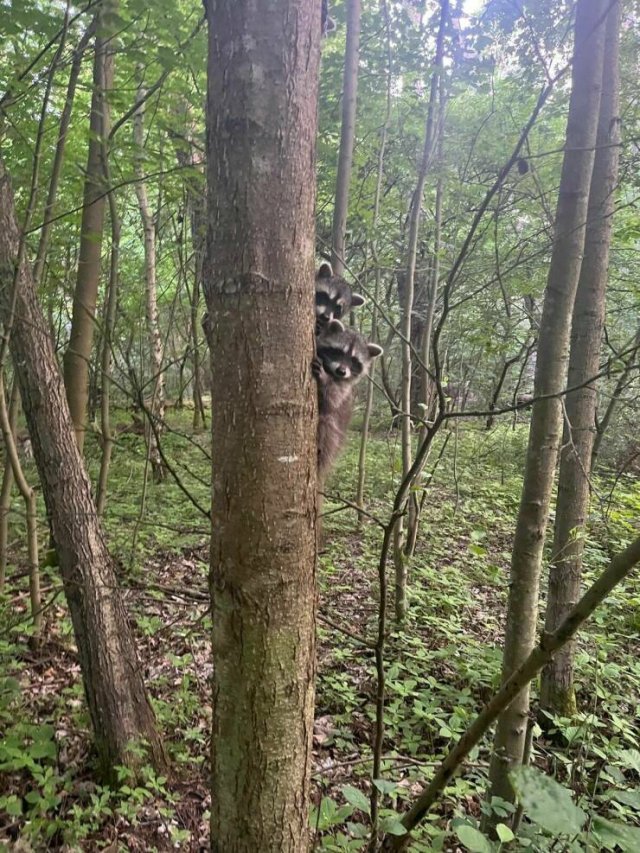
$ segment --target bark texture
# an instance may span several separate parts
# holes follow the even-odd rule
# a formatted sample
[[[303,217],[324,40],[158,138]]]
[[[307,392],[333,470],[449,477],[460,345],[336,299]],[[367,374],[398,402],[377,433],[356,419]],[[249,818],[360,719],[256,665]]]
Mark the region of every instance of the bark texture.
[[[155,727],[154,715],[147,697],[133,637],[91,494],[91,488],[73,432],[73,427],[47,324],[39,305],[30,268],[24,259],[15,273],[19,236],[12,192],[4,165],[0,160],[0,320],[10,337],[10,347],[41,485],[56,547],[66,596],[71,615],[101,772],[108,778],[113,778],[115,765],[124,764],[134,768],[146,759],[130,750],[131,743],[147,742],[150,760],[158,767],[164,766],[164,751]]]
[[[211,565],[213,684],[211,848],[220,853],[292,853],[307,849],[310,755],[313,722],[316,474],[316,389],[311,370],[314,347],[314,167],[321,6],[313,0],[210,0],[207,11],[209,23],[208,162],[208,250],[204,276],[212,375],[212,453],[213,461]]]
[[[64,376],[67,397],[79,447],[82,452],[85,437],[89,386],[89,369],[93,340],[97,299],[101,270],[101,255],[105,205],[103,189],[103,165],[102,161],[103,139],[107,135],[108,113],[106,94],[113,84],[113,41],[108,38],[108,26],[111,14],[117,9],[117,0],[103,0],[98,12],[93,75],[93,88],[90,117],[88,157],[84,193],[81,229],[81,240],[69,343],[64,358]]]
[[[552,563],[550,570],[545,629],[552,632],[579,598],[586,519],[589,505],[591,461],[595,435],[596,385],[588,380],[598,373],[605,313],[605,301],[614,200],[613,195],[617,180],[619,145],[619,31],[620,5],[615,1],[607,15],[603,78],[596,152],[590,191],[585,249],[574,309],[568,377],[568,387],[579,388],[566,397],[566,415],[559,475]],[[541,707],[553,713],[571,716],[576,709],[573,681],[573,643],[568,643],[544,669],[541,682]]]
[[[572,86],[564,156],[556,215],[555,234],[540,328],[534,392],[536,398],[543,397],[533,407],[522,494],[513,546],[502,674],[504,681],[524,661],[534,646],[538,613],[539,580],[546,527],[559,445],[562,432],[562,401],[559,395],[565,387],[571,319],[583,254],[589,190],[593,166],[602,79],[604,36],[603,16],[607,0],[579,0],[577,5]],[[529,691],[527,686],[499,717],[490,770],[491,795],[512,801],[513,791],[507,775],[511,767],[521,763],[529,709]]]

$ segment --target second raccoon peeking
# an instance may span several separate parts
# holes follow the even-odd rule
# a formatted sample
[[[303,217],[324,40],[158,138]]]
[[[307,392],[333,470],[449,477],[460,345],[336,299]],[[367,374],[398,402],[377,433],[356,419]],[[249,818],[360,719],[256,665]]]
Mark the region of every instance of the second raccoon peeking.
[[[316,336],[316,355],[312,364],[312,370],[318,385],[318,475],[322,482],[344,443],[352,413],[354,387],[358,380],[367,374],[372,361],[383,353],[383,348],[370,342],[352,328],[346,328],[340,320],[352,309],[363,305],[365,301],[361,295],[353,293],[349,285],[342,277],[334,275],[330,264],[324,261],[318,269],[315,286]]]

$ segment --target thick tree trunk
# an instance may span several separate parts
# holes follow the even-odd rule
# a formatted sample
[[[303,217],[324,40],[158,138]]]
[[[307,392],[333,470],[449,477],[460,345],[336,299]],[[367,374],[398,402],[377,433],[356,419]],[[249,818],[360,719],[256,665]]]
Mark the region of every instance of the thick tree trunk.
[[[503,662],[503,680],[507,679],[533,649],[537,627],[539,580],[544,542],[558,449],[562,432],[562,402],[559,395],[565,387],[571,319],[583,252],[589,190],[593,166],[602,77],[604,34],[603,14],[607,0],[577,0],[572,92],[569,109],[566,143],[556,215],[555,235],[540,328],[534,395],[539,400],[533,407],[522,494],[513,547]],[[527,686],[499,717],[490,769],[491,795],[512,801],[513,793],[508,777],[509,768],[521,763],[529,709],[529,690]]]
[[[39,306],[30,268],[23,259],[15,275],[19,238],[12,193],[4,165],[0,160],[0,320],[10,334],[10,347],[41,485],[56,546],[65,592],[71,615],[101,770],[107,778],[114,778],[116,765],[124,764],[134,768],[149,760],[157,766],[164,766],[164,753],[144,686],[134,640],[118,588],[116,576],[91,495],[91,488],[74,435],[63,383],[59,373],[47,323]],[[130,747],[146,741],[150,756],[146,757]]]
[[[315,0],[272,0],[268,3],[245,0],[209,0],[208,163],[208,253],[203,282],[209,314],[212,381],[212,451],[213,463],[211,564],[213,682],[211,847],[221,853],[298,853],[308,846],[309,771],[313,719],[316,472],[316,389],[311,372],[314,343],[314,163],[321,8]]]
[[[605,300],[614,199],[613,195],[617,180],[619,144],[619,2],[614,2],[607,16],[603,79],[596,152],[590,191],[585,249],[574,309],[568,377],[568,388],[579,388],[566,396],[566,416],[559,475],[552,562],[550,570],[545,629],[552,632],[579,598],[581,581],[585,526],[589,504],[591,461],[595,432],[596,386],[588,380],[598,373],[605,313]],[[551,713],[570,716],[577,711],[573,683],[573,643],[568,643],[544,669],[541,682],[541,707]]]
[[[108,107],[106,95],[113,83],[113,40],[109,40],[107,24],[117,5],[117,0],[104,0],[98,13],[93,78],[93,88],[90,118],[88,159],[85,182],[81,229],[81,239],[77,278],[73,301],[72,321],[69,342],[64,358],[64,374],[66,393],[79,447],[82,453],[85,438],[89,383],[89,375],[97,299],[101,270],[101,256],[105,203],[103,188],[103,165],[102,161],[103,141],[107,134],[108,122]]]
[[[143,228],[144,244],[146,295],[146,313],[148,341],[151,358],[151,367],[153,375],[151,404],[149,408],[149,418],[154,422],[148,425],[146,433],[154,482],[159,483],[165,479],[165,468],[158,446],[158,437],[162,430],[165,417],[165,388],[163,366],[163,344],[160,330],[157,297],[157,275],[155,233],[155,227],[144,179],[144,106],[146,91],[141,84],[137,90],[136,100],[140,105],[134,115],[133,127],[136,158],[135,164],[136,180],[135,187]]]
[[[343,81],[341,135],[338,162],[332,232],[332,266],[335,275],[342,275],[344,271],[346,227],[347,223],[349,192],[355,135],[359,55],[361,0],[347,0],[346,44]]]

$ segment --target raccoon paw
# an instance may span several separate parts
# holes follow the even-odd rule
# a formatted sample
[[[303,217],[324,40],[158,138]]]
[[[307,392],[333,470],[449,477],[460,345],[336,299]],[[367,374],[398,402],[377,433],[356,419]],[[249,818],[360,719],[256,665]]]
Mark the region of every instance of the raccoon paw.
[[[326,380],[327,376],[321,359],[316,356],[312,361],[311,367],[312,373],[316,380],[321,381]]]

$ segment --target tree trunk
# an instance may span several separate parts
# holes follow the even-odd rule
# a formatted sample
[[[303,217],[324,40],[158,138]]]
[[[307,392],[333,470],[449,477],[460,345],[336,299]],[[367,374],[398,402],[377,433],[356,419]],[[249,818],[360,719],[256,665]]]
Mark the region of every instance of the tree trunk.
[[[112,380],[111,376],[113,336],[116,318],[119,266],[121,226],[114,193],[111,188],[110,173],[107,160],[105,158],[105,181],[108,187],[108,192],[111,226],[111,250],[109,282],[105,299],[102,351],[101,356],[101,399],[100,403],[102,452],[96,495],[96,505],[98,516],[102,518],[106,504],[108,480],[113,446],[113,438],[111,430],[111,390]]]
[[[412,357],[411,342],[417,254],[424,189],[427,173],[431,163],[436,135],[435,130],[440,76],[443,62],[445,29],[448,18],[449,0],[442,0],[434,63],[431,79],[423,153],[411,207],[407,253],[407,264],[401,326],[402,339],[401,422],[402,474],[406,476],[413,462],[411,407],[412,370]],[[394,532],[395,610],[396,621],[402,622],[406,615],[407,560],[404,550],[403,518],[399,518]],[[416,522],[417,506],[416,496],[412,494],[409,501],[407,526],[411,529]]]
[[[356,121],[361,5],[361,0],[347,0],[346,43],[343,82],[341,134],[338,162],[332,232],[332,266],[335,275],[342,275],[344,271],[346,230],[350,181],[352,168]]]
[[[613,195],[617,180],[619,144],[619,2],[614,2],[607,16],[603,79],[596,152],[590,191],[585,249],[574,310],[567,386],[579,388],[566,396],[566,415],[559,474],[552,562],[550,568],[545,630],[552,632],[579,598],[581,582],[585,527],[589,504],[590,466],[595,433],[596,386],[588,380],[598,373],[604,320],[609,251],[614,203]],[[541,707],[553,714],[571,716],[577,711],[573,681],[573,643],[568,643],[543,670],[541,685]]]
[[[209,0],[208,133],[208,250],[203,284],[209,313],[212,381],[212,451],[213,465],[211,566],[213,683],[211,849],[223,853],[298,853],[308,847],[309,778],[313,721],[316,479],[316,388],[310,368],[314,350],[314,168],[321,10],[315,0],[273,0],[268,4],[237,0]]]
[[[602,76],[604,29],[602,19],[607,0],[578,0],[576,15],[573,78],[564,157],[556,216],[555,235],[540,328],[534,394],[538,400],[533,407],[521,502],[518,515],[511,564],[511,577],[507,610],[503,664],[503,680],[507,679],[533,649],[537,624],[539,580],[546,526],[559,444],[562,433],[562,403],[559,395],[565,386],[571,318],[583,253],[589,188],[593,166]],[[527,686],[499,717],[490,769],[491,795],[512,801],[514,795],[508,777],[509,768],[521,763],[529,709],[529,690]]]
[[[84,192],[81,228],[81,238],[76,285],[73,300],[72,321],[69,342],[64,358],[64,376],[67,398],[79,448],[83,450],[86,427],[90,365],[97,298],[101,272],[101,255],[105,202],[103,190],[103,165],[102,161],[103,139],[107,137],[108,119],[108,107],[106,96],[113,83],[113,41],[109,37],[107,23],[117,8],[117,0],[103,0],[97,15],[97,22],[90,121],[88,158]]]
[[[11,503],[11,493],[14,482],[13,469],[9,456],[5,453],[2,484],[0,490],[0,594],[4,591],[6,576],[6,570],[8,555],[9,518]],[[9,424],[12,435],[15,441],[20,403],[18,384],[14,374],[8,410]]]
[[[158,436],[162,429],[165,417],[165,388],[163,366],[163,344],[159,324],[159,315],[157,301],[157,275],[155,233],[155,227],[144,180],[144,105],[146,92],[142,84],[138,88],[136,99],[140,104],[134,115],[133,125],[136,154],[135,167],[136,177],[135,188],[143,226],[144,244],[146,295],[146,316],[149,348],[151,357],[151,367],[153,375],[151,404],[149,408],[149,418],[154,422],[148,426],[146,433],[153,478],[157,484],[165,479],[165,469],[158,446]]]
[[[113,781],[117,764],[136,768],[149,761],[161,768],[165,762],[162,744],[155,728],[155,718],[145,690],[135,642],[118,588],[116,576],[91,495],[91,488],[77,443],[46,320],[37,301],[31,270],[24,259],[15,273],[20,241],[12,193],[4,165],[0,160],[0,320],[10,334],[10,346],[43,493],[55,541],[64,588],[72,620],[99,762],[103,774]],[[137,747],[145,741],[150,755],[141,755]]]
[[[392,61],[389,14],[386,0],[381,0],[381,9],[384,18],[386,41],[386,105],[384,121],[380,131],[380,140],[378,152],[376,185],[371,226],[371,234],[370,247],[375,279],[371,326],[371,340],[376,343],[378,331],[378,306],[381,290],[381,273],[379,259],[377,237],[380,203],[384,173],[384,164],[388,130],[391,114]],[[358,466],[358,479],[356,501],[357,507],[364,507],[364,497],[368,438],[373,404],[375,359],[370,369],[362,427]],[[359,525],[364,521],[364,515],[359,512],[358,519]]]
[[[31,611],[34,625],[34,636],[38,637],[41,631],[42,619],[39,566],[39,551],[38,544],[36,495],[25,476],[19,458],[15,440],[15,420],[12,416],[11,406],[7,406],[5,394],[4,377],[0,371],[0,429],[2,433],[5,453],[11,466],[16,484],[25,504],[29,578]]]
[[[95,20],[86,30],[74,51],[65,100],[60,120],[58,135],[52,168],[47,199],[43,214],[43,225],[41,230],[33,274],[36,287],[40,284],[47,254],[53,221],[60,175],[62,170],[68,130],[70,125],[75,94],[85,50],[95,30]]]

